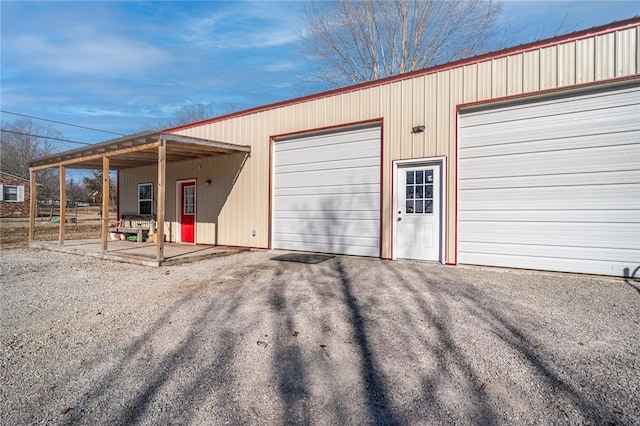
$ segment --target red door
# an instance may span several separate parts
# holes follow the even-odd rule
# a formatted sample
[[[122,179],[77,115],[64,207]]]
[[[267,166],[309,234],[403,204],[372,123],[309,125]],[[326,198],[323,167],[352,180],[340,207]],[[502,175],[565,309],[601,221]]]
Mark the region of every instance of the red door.
[[[196,205],[196,187],[195,182],[187,182],[181,184],[182,202],[181,229],[181,242],[186,243],[195,243],[195,227]]]

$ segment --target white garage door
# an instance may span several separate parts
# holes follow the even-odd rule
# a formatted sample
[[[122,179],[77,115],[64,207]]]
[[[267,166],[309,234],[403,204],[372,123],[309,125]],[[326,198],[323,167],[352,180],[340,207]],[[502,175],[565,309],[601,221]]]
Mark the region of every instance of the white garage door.
[[[637,85],[484,109],[461,114],[459,133],[459,262],[463,263],[624,276],[640,265],[640,89]]]
[[[273,231],[272,244],[273,248],[366,256],[380,256],[380,244],[381,130],[378,126],[341,131],[337,133],[321,134],[276,141],[274,151],[273,218]]]

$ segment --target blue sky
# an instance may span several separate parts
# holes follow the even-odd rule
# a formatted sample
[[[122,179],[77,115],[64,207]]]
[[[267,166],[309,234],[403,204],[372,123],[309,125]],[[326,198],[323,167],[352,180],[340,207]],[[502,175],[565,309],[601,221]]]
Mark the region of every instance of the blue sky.
[[[303,76],[311,67],[298,48],[303,2],[249,1],[223,2],[52,2],[4,1],[0,3],[1,25],[1,109],[125,134],[142,130],[145,125],[169,118],[181,105],[190,100],[209,103],[216,115],[308,94],[311,89],[303,83]],[[640,15],[640,2],[622,1],[554,2],[503,1],[504,7],[499,25],[512,29],[509,45],[520,44],[558,33],[562,34]],[[91,143],[109,139],[115,136],[55,124],[65,138]],[[5,123],[19,117],[4,113],[0,116]],[[58,150],[69,149],[78,145],[59,143]]]

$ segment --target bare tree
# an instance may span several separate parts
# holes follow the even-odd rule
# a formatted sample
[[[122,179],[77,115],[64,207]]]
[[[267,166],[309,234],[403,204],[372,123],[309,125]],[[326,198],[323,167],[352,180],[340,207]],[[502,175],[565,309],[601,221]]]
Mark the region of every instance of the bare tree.
[[[89,198],[88,191],[83,181],[76,181],[73,177],[69,177],[66,182],[66,195],[68,200],[76,202],[77,201],[87,201]]]
[[[207,119],[213,115],[211,104],[202,102],[197,102],[188,98],[188,102],[183,104],[177,109],[172,117],[146,126],[147,127],[162,129],[176,127],[185,124]]]
[[[317,70],[314,74],[318,80],[336,86],[355,84],[404,73],[469,56],[482,51],[489,39],[501,6],[485,0],[451,0],[445,1],[423,0],[369,0],[363,1],[336,0],[327,2],[310,2],[305,12],[303,43],[305,51],[317,64]]]
[[[0,128],[0,170],[7,173],[29,179],[29,162],[34,159],[54,152],[51,138],[61,138],[62,134],[54,127],[39,125],[28,119],[20,119],[10,123],[1,123]],[[58,198],[58,171],[54,169],[46,169],[37,172],[38,192],[38,198],[52,200]]]

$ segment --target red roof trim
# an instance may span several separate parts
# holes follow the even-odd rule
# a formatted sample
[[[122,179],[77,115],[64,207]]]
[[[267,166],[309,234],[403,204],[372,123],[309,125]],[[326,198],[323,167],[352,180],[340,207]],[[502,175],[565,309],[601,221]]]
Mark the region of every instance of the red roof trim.
[[[456,61],[428,68],[355,85],[283,101],[223,115],[183,125],[163,130],[163,132],[174,132],[233,118],[252,114],[291,105],[351,92],[430,74],[480,62],[490,59],[496,59],[515,54],[547,47],[558,44],[582,39],[629,28],[640,25],[640,15],[632,18],[603,25],[543,40],[525,44]]]
[[[376,118],[342,123],[324,126],[313,128],[298,130],[293,131],[284,133],[271,135],[270,138],[275,141],[275,139],[283,138],[298,135],[303,136],[307,134],[318,132],[329,131],[333,129],[339,129],[343,128],[356,126],[377,123],[382,124],[383,120],[383,117]]]

